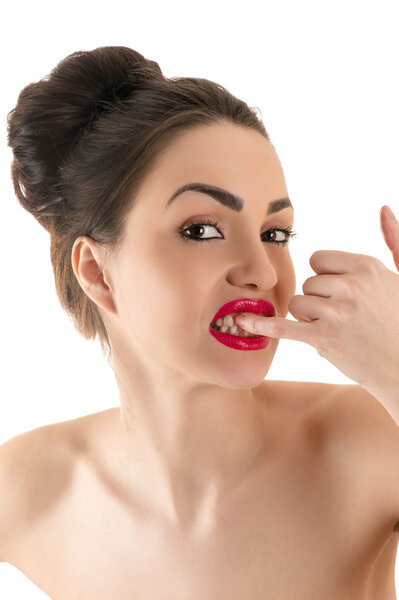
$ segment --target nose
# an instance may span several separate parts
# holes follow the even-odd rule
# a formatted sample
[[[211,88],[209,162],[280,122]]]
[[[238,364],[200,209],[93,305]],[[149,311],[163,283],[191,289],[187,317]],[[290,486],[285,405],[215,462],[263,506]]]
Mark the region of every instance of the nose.
[[[243,242],[240,246],[236,246],[231,268],[229,269],[228,278],[231,283],[236,286],[241,287],[249,286],[266,290],[273,288],[276,284],[278,279],[276,269],[274,263],[276,259],[271,260],[270,253],[267,249],[267,243],[260,241]]]

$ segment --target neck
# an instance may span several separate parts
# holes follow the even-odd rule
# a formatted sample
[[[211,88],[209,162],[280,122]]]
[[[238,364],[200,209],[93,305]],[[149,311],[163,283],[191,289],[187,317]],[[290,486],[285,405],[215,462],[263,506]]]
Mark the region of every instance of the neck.
[[[141,491],[148,495],[147,504],[156,498],[156,506],[167,519],[179,524],[190,522],[200,517],[212,520],[221,507],[223,500],[249,476],[259,464],[267,451],[265,401],[262,384],[252,389],[229,389],[213,384],[196,381],[184,374],[159,367],[156,373],[153,366],[147,369],[141,364],[128,362],[114,357],[113,364],[119,388],[121,408],[117,412],[117,444],[121,451],[124,476],[131,482],[138,482]]]

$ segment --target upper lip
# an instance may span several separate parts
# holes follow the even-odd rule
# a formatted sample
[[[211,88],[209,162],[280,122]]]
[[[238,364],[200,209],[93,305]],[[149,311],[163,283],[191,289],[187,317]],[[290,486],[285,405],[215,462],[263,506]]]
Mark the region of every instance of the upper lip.
[[[262,315],[268,317],[272,317],[276,316],[276,309],[273,304],[265,300],[254,300],[245,298],[243,299],[236,299],[225,304],[221,307],[212,320],[211,324],[218,319],[223,317],[231,313],[246,312],[250,312]]]

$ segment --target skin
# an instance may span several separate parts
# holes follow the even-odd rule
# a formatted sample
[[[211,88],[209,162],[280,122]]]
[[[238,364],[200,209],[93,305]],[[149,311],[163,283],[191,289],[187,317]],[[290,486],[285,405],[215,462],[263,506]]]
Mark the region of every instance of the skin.
[[[266,218],[268,202],[288,195],[280,163],[271,145],[259,134],[230,125],[194,130],[180,137],[159,159],[128,216],[125,243],[106,263],[103,249],[88,238],[77,239],[72,254],[74,270],[84,290],[99,306],[110,336],[121,407],[40,428],[12,439],[0,449],[0,509],[0,560],[12,563],[55,600],[195,598],[299,598],[335,600],[393,600],[397,535],[392,532],[398,520],[398,429],[385,408],[359,385],[334,385],[310,382],[264,380],[279,343],[274,337],[264,351],[238,351],[219,344],[208,331],[209,322],[224,302],[243,297],[270,299],[282,320],[292,306],[295,278],[288,248],[260,240],[260,234],[275,226],[290,228],[293,217],[291,208]],[[242,212],[233,212],[203,194],[188,192],[165,211],[166,200],[181,184],[199,180],[230,189],[246,201]],[[210,242],[183,241],[175,232],[193,218],[217,220],[224,231],[202,230],[202,236],[216,237]]]
[[[224,124],[200,127],[180,135],[160,157],[141,189],[134,206],[128,215],[123,246],[105,262],[105,249],[88,237],[77,238],[73,247],[72,262],[75,274],[83,290],[99,307],[109,334],[121,408],[114,412],[109,441],[124,484],[134,489],[140,481],[140,492],[163,518],[186,530],[196,523],[211,524],[220,511],[227,493],[241,484],[267,458],[273,457],[272,411],[260,390],[277,350],[279,339],[271,339],[267,348],[255,351],[240,351],[222,345],[212,337],[207,328],[217,310],[228,301],[240,298],[265,299],[275,304],[278,316],[285,317],[296,286],[295,274],[288,247],[261,240],[261,234],[272,227],[289,227],[293,225],[293,209],[288,207],[266,218],[268,203],[288,195],[282,167],[274,148],[260,133],[236,126]],[[167,198],[182,184],[199,181],[222,187],[241,197],[245,203],[241,212],[235,212],[202,193],[187,190],[166,209]],[[223,227],[222,235],[212,227],[195,236],[218,238],[208,242],[186,241],[175,233],[194,217],[215,220]]]

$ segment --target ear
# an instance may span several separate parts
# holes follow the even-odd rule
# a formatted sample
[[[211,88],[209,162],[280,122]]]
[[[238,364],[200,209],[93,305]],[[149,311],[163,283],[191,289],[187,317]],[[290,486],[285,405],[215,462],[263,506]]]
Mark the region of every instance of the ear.
[[[78,281],[83,290],[90,299],[100,308],[107,312],[117,313],[112,293],[112,289],[108,283],[102,267],[105,257],[105,248],[97,243],[88,236],[77,238],[74,243],[71,254],[71,259],[73,270]]]

